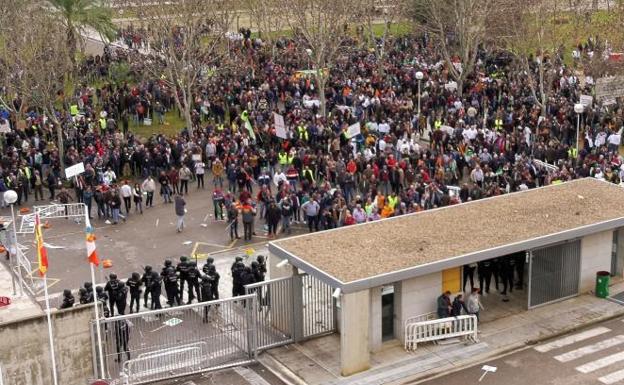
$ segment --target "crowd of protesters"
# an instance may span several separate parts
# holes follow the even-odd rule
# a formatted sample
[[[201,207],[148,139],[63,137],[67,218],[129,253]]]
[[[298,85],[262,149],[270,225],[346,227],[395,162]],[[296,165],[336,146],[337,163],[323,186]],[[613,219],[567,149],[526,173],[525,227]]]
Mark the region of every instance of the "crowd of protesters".
[[[573,69],[563,63],[561,51],[545,58],[548,73],[553,75],[546,104],[542,106],[530,88],[532,74],[521,73],[497,53],[480,51],[474,70],[462,84],[461,96],[441,56],[427,36],[410,36],[388,39],[386,55],[380,60],[355,36],[352,49],[337,59],[330,72],[325,91],[327,117],[321,116],[320,98],[315,80],[299,70],[306,69],[307,60],[301,58],[298,36],[278,41],[272,48],[244,33],[241,44],[232,44],[231,51],[246,58],[246,70],[217,72],[205,81],[196,94],[192,114],[193,125],[172,136],[157,134],[142,139],[129,130],[130,123],[163,122],[165,113],[176,109],[172,92],[160,79],[146,77],[134,63],[131,67],[135,82],[100,82],[100,87],[81,84],[57,117],[63,126],[65,152],[59,155],[52,121],[30,109],[24,120],[2,109],[0,123],[10,123],[11,132],[4,134],[1,167],[0,193],[10,188],[18,192],[18,205],[30,203],[29,199],[85,202],[91,215],[114,224],[159,202],[172,203],[172,196],[206,188],[212,191],[215,219],[227,220],[232,239],[238,238],[239,220],[243,224],[245,240],[251,240],[256,220],[265,220],[270,238],[280,231],[290,233],[292,222],[306,222],[309,232],[366,222],[588,176],[619,183],[624,174],[618,149],[620,144],[621,112],[617,105],[604,109],[590,104],[583,113],[580,146],[576,144],[577,115],[573,110],[581,95],[592,95],[594,81],[589,77],[580,80]],[[81,73],[92,72],[106,80],[110,63],[128,60],[135,52],[107,52],[103,56],[85,61]],[[67,167],[84,161],[85,172],[65,183],[62,178],[60,156]],[[143,44],[139,30],[127,29],[119,36],[132,47]],[[273,118],[274,111],[284,116],[288,137],[278,138]],[[347,128],[359,121],[362,132],[351,139],[346,136]],[[423,72],[420,96],[417,72]],[[248,120],[254,133],[245,127]],[[11,100],[18,107],[20,99]]]

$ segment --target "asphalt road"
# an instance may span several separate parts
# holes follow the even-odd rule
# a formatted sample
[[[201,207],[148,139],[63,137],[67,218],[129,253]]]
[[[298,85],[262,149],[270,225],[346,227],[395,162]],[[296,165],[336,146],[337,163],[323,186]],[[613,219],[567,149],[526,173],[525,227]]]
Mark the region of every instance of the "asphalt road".
[[[250,242],[245,242],[241,239],[231,243],[226,221],[216,221],[213,215],[212,195],[212,185],[209,179],[204,190],[197,190],[194,184],[190,186],[189,195],[185,197],[188,212],[185,217],[186,226],[182,234],[175,231],[175,217],[173,204],[165,204],[159,196],[155,196],[155,207],[145,210],[143,214],[134,213],[134,206],[125,223],[121,222],[116,225],[108,225],[97,219],[92,220],[92,224],[95,228],[97,250],[100,260],[111,259],[113,267],[108,269],[99,268],[96,274],[96,283],[103,284],[108,274],[114,272],[122,279],[127,279],[134,271],[142,273],[144,265],[150,265],[159,272],[165,258],[172,259],[176,263],[182,255],[190,256],[194,251],[199,254],[198,267],[202,267],[209,253],[214,259],[221,277],[220,291],[223,298],[231,295],[231,278],[229,268],[235,256],[244,256],[249,248],[253,249],[252,258],[263,252],[266,256],[267,239],[263,220],[256,218],[256,234]],[[73,219],[61,219],[49,220],[51,227],[44,231],[43,238],[48,247],[49,264],[48,277],[48,287],[53,299],[52,305],[62,291],[67,288],[75,290],[91,279],[89,265],[86,258],[84,223],[76,223]],[[34,239],[34,234],[20,236],[20,243],[29,247],[26,253],[32,263],[34,281],[39,281],[36,271],[36,257]],[[303,224],[293,226],[293,235],[308,231]],[[43,288],[40,281],[36,294],[39,300],[43,299]],[[10,216],[9,209],[2,209],[0,215]],[[239,223],[239,234],[242,238],[242,223]],[[27,203],[33,205],[32,197]],[[96,213],[94,207],[92,214]]]
[[[527,385],[624,385],[624,317],[601,323],[542,343],[492,361],[488,361],[448,375],[420,383],[424,385]],[[480,380],[484,373],[483,365],[495,367],[497,372],[489,372]]]

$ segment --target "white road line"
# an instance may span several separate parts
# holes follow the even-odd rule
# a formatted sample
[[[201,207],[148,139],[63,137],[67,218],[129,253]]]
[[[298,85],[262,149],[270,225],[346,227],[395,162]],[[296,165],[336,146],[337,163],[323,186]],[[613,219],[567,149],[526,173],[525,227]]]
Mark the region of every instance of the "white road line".
[[[615,372],[614,372],[602,377],[598,378],[598,380],[602,383],[606,385],[610,385],[620,381],[624,379],[624,370],[620,370]]]
[[[534,349],[539,352],[543,353],[563,347],[606,333],[612,331],[605,327],[598,327],[583,332],[564,337],[548,343],[535,347]]]
[[[587,355],[591,354],[616,346],[624,343],[624,335],[618,335],[616,337],[604,340],[592,345],[585,346],[581,348],[574,350],[568,352],[554,357],[557,360],[561,362],[567,362],[572,361]]]
[[[618,352],[620,353],[613,354],[598,360],[579,366],[574,369],[582,373],[589,373],[608,366],[617,362],[624,361],[624,352]]]

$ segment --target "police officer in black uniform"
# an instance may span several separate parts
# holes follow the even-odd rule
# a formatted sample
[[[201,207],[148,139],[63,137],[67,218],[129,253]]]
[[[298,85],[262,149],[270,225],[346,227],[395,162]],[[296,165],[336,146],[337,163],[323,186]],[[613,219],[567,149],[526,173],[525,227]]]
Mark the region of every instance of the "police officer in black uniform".
[[[526,253],[524,252],[520,252],[514,255],[516,271],[516,273],[518,277],[518,280],[516,284],[516,289],[521,290],[523,290],[524,286],[524,270],[526,259]]]
[[[109,301],[109,297],[108,296],[104,290],[104,288],[100,286],[97,286],[96,289],[97,301],[101,303],[102,304],[104,317],[108,317],[110,316],[110,312],[108,306]]]
[[[180,256],[180,262],[176,265],[176,270],[179,274],[179,281],[180,285],[179,290],[179,303],[182,303],[182,298],[184,290],[185,284],[188,280],[188,272],[190,268],[190,265],[186,256]],[[190,299],[189,302],[190,304]]]
[[[147,302],[148,298],[148,297],[151,293],[152,280],[153,278],[152,272],[152,268],[149,264],[144,267],[144,273],[141,279],[143,284],[145,287],[145,291],[143,299],[144,299],[144,308],[148,308]],[[151,307],[153,310],[153,296],[152,299],[152,307]]]
[[[86,302],[84,303],[91,303],[94,301],[93,290],[93,284],[90,282],[85,282],[84,285],[83,285],[86,292]]]
[[[214,260],[212,257],[208,257],[206,260],[206,262],[202,268],[203,275],[204,274],[208,274],[210,267],[214,265]]]
[[[82,288],[79,288],[78,293],[79,298],[79,302],[82,306],[82,304],[86,304],[88,303],[87,300],[88,300],[87,293],[86,289]]]
[[[208,270],[207,277],[208,275],[210,281],[211,287],[212,300],[218,300],[219,298],[219,292],[218,288],[219,286],[220,276],[218,272],[216,271],[216,267],[215,265],[211,265]]]
[[[60,309],[72,308],[75,302],[75,299],[73,295],[69,289],[65,289],[63,292],[63,300]]]
[[[187,273],[188,289],[188,304],[192,303],[193,299],[197,298],[199,302],[201,296],[199,286],[199,279],[201,275],[199,270],[195,261],[189,261],[189,269]]]
[[[114,308],[116,303],[121,282],[118,279],[116,274],[112,273],[109,276],[109,280],[104,288],[108,295],[110,315],[114,317]]]
[[[152,299],[151,306],[152,310],[163,309],[160,302],[160,298],[162,289],[162,278],[156,271],[152,271],[151,276],[149,289],[151,298]]]
[[[256,259],[257,262],[259,266],[259,269],[265,276],[267,272],[266,260],[264,256],[262,255],[258,255]]]
[[[127,303],[128,288],[125,284],[124,282],[120,281],[119,284],[119,288],[117,292],[117,296],[115,299],[116,306],[119,314],[124,316]]]
[[[513,292],[514,279],[515,265],[515,260],[513,256],[509,256],[501,259],[501,276],[503,283],[503,290],[502,295],[507,295],[507,291],[509,288],[509,293]]]
[[[492,274],[492,260],[486,260],[478,262],[477,270],[479,278],[479,287],[483,293],[489,293],[490,286]]]
[[[125,282],[128,287],[130,292],[130,313],[133,313],[133,308],[136,302],[136,313],[139,313],[140,301],[141,287],[143,283],[141,277],[138,272],[133,272],[130,278]]]
[[[175,269],[172,265],[171,260],[165,260],[165,266],[161,274],[162,278],[164,282],[167,299],[167,303],[172,307],[180,304],[179,300],[179,296],[178,277]]]
[[[210,275],[204,275],[201,279],[201,285],[200,283],[201,291],[201,302],[207,302],[211,300],[213,296],[212,291],[212,283]],[[204,306],[203,315],[203,322],[206,323],[208,322],[208,316],[209,306]]]
[[[232,296],[244,295],[245,293],[244,285],[242,283],[242,276],[245,270],[245,266],[242,261],[243,261],[243,257],[236,257],[234,262],[231,268],[232,277],[233,281]]]

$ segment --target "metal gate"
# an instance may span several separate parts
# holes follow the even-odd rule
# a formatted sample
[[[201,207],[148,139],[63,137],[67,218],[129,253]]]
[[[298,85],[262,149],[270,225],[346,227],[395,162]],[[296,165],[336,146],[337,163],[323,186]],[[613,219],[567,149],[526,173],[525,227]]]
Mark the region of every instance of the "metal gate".
[[[299,274],[293,276],[266,281],[246,286],[246,293],[257,296],[258,307],[258,325],[256,329],[257,349],[263,350],[295,342],[299,342],[309,338],[332,333],[336,331],[335,305],[333,300],[331,287],[319,280],[307,274]]]
[[[581,241],[577,240],[560,244],[545,248],[534,250],[529,252],[529,273],[528,308],[532,308],[571,297],[578,294],[580,281]]]
[[[100,321],[100,328],[102,339],[105,372],[112,385],[126,384],[131,385],[142,384],[250,363],[256,359],[256,340],[257,312],[255,295],[246,295],[233,298],[107,318]],[[94,362],[97,367],[97,349],[94,349]],[[92,329],[95,336],[95,322]]]

